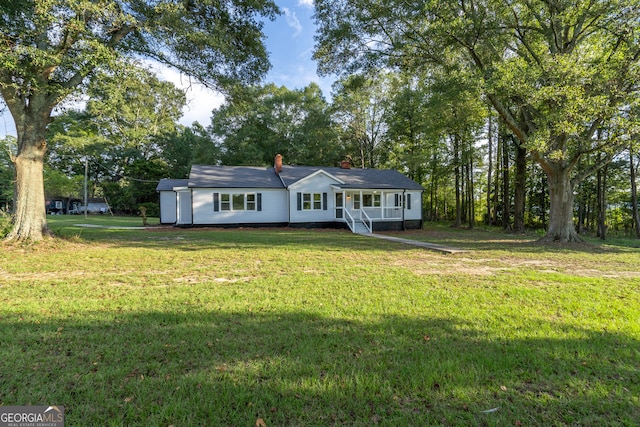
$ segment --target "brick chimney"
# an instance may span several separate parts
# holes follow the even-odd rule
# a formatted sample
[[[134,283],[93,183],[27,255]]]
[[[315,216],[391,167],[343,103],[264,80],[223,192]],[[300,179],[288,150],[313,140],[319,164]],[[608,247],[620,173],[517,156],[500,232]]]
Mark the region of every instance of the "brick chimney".
[[[280,174],[282,170],[283,165],[282,160],[283,158],[281,154],[277,154],[275,157],[274,164],[274,169],[276,174]]]
[[[349,160],[342,160],[340,163],[340,168],[345,169],[351,169],[351,164]]]

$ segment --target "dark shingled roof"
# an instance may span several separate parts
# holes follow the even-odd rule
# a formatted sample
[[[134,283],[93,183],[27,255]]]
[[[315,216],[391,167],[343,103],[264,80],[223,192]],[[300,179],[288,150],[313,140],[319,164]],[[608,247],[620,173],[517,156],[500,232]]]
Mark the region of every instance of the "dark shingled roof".
[[[156,187],[156,191],[172,191],[174,187],[186,187],[188,183],[188,179],[161,179]]]
[[[324,171],[343,182],[340,187],[349,189],[394,189],[423,190],[423,187],[403,174],[395,170],[369,169],[355,169],[357,168],[346,169],[335,167],[284,166],[280,175],[287,187],[304,178],[320,170]]]
[[[282,182],[274,172],[272,167],[220,166],[193,165],[188,182],[188,187],[211,188],[284,188]]]
[[[335,167],[305,166],[284,166],[279,177],[272,167],[222,166],[193,165],[191,171],[189,179],[161,179],[155,191],[169,191],[176,187],[221,188],[285,188],[301,180],[318,171],[322,170],[343,182],[340,187],[346,189],[391,189],[424,190],[421,186],[400,172],[393,170],[367,169],[346,169]]]

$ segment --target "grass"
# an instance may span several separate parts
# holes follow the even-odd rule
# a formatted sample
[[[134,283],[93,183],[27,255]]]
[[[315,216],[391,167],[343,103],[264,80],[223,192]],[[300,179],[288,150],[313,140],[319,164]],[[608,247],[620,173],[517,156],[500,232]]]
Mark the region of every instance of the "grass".
[[[334,230],[259,229],[221,230],[176,229],[130,230],[84,228],[73,225],[90,221],[106,225],[140,226],[141,219],[50,217],[51,228],[64,238],[35,247],[11,246],[3,248],[0,275],[0,406],[64,404],[67,426],[255,426],[259,418],[268,426],[472,425],[491,426],[634,426],[640,424],[640,249],[608,245],[541,246],[533,236],[511,236],[495,231],[471,231],[437,227],[403,236],[470,249],[466,254],[447,255]]]

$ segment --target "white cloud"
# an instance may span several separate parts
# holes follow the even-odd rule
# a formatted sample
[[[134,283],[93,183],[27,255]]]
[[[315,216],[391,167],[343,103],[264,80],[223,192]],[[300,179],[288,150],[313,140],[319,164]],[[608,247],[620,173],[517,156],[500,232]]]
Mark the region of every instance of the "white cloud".
[[[298,3],[299,6],[314,8],[314,0],[299,0]]]
[[[286,22],[288,26],[294,29],[294,38],[301,34],[303,28],[295,13],[289,9],[285,7],[282,8],[284,13]]]

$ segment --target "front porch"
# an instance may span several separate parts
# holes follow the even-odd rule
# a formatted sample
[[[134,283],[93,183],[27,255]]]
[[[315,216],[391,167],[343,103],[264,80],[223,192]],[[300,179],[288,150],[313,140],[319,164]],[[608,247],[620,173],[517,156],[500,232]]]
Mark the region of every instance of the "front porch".
[[[335,205],[335,216],[336,220],[345,222],[353,233],[372,233],[375,228],[374,224],[388,224],[382,229],[404,229],[405,213],[405,208],[410,208],[410,196],[399,190],[388,190],[366,189],[356,190],[334,189]],[[397,223],[389,228],[388,223]]]

